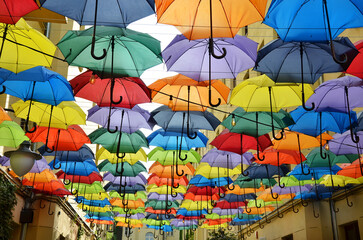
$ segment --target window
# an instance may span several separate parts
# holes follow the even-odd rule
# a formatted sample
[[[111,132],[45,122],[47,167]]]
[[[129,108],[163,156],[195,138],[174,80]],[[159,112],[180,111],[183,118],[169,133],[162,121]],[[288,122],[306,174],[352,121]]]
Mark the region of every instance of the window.
[[[348,240],[360,240],[360,236],[358,222],[359,221],[356,221],[343,225],[345,235],[345,239]]]
[[[146,232],[145,239],[146,240],[154,240],[153,233],[149,232],[147,234]]]
[[[293,234],[290,234],[281,238],[283,240],[293,240]]]

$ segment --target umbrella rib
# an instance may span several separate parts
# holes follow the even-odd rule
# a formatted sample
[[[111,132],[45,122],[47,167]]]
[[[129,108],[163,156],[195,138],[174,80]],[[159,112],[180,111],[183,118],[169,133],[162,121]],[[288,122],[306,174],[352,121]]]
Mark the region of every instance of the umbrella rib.
[[[197,16],[199,10],[199,6],[200,6],[202,0],[199,0],[198,4],[196,8],[196,13],[195,11],[193,22],[191,26],[190,35],[188,39],[191,38],[192,38],[193,33],[195,26],[195,24]]]
[[[132,62],[134,66],[138,76],[140,76],[140,74],[135,62],[133,57],[130,51],[126,45],[125,46],[124,42],[120,41],[120,45],[122,44],[129,54],[132,60]]]

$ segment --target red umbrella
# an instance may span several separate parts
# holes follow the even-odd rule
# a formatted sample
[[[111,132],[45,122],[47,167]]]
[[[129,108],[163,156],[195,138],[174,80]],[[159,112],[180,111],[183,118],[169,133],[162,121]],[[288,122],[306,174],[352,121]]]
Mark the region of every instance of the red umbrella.
[[[250,136],[242,134],[236,133],[231,133],[228,129],[224,129],[222,133],[215,138],[210,144],[216,147],[217,149],[225,151],[233,152],[241,155],[242,154],[251,149],[259,150],[262,151],[268,147],[272,145],[272,143],[268,134],[263,135],[257,138]]]
[[[177,219],[190,220],[196,220],[200,219],[205,218],[205,215],[195,216],[188,216],[188,217],[181,215],[177,215],[176,217]]]
[[[363,40],[361,40],[355,43],[355,47],[359,50],[359,54],[355,57],[346,71],[347,73],[351,74],[360,78],[363,78]]]
[[[213,188],[209,186],[203,187],[199,187],[193,186],[186,191],[189,193],[193,193],[195,195],[206,195],[210,196],[216,194],[224,193],[226,192],[226,188],[224,187],[219,187]]]
[[[212,196],[206,195],[197,195],[193,193],[189,192],[188,191],[185,195],[184,193],[184,199],[188,199],[194,201],[205,201],[214,200],[216,201],[220,199],[219,195],[217,194],[213,194]]]
[[[39,7],[36,2],[37,1],[31,0],[0,0],[0,22],[8,24],[16,24],[17,21],[22,17],[28,13],[33,11],[37,9],[39,9]]]
[[[91,101],[96,103],[99,107],[109,107],[111,104],[110,92],[111,84],[111,79],[102,79],[92,73],[92,71],[88,71],[81,74],[70,81],[70,83],[74,91],[74,95]],[[149,102],[151,101],[150,91],[140,78],[132,77],[126,77],[122,78],[116,78],[114,87],[113,92],[113,101],[112,106],[116,107],[131,108],[137,104]],[[116,105],[114,102],[118,102],[120,100],[120,96],[122,96],[122,101]]]
[[[337,175],[340,175],[353,178],[358,178],[362,177],[361,165],[359,164],[359,160],[357,160],[352,163],[352,164],[345,167],[341,170],[337,172]]]
[[[156,214],[176,214],[176,209],[174,208],[169,208],[167,213],[165,209],[161,210],[155,210],[151,207],[147,207],[145,210],[145,212]]]
[[[83,130],[77,125],[71,125],[67,129],[49,128],[49,134],[47,127],[37,127],[36,131],[32,133],[27,133],[26,136],[33,142],[42,142],[50,149],[60,151],[76,151],[80,149],[83,145],[87,143],[91,143],[90,140]]]
[[[216,206],[215,206],[216,208],[227,209],[236,209],[238,208],[246,205],[246,203],[242,201],[238,202],[230,202],[223,200],[224,201],[217,202]]]
[[[98,173],[94,171],[94,172],[87,176],[75,175],[66,174],[61,170],[56,173],[56,174],[59,179],[66,179],[73,182],[78,183],[92,184],[93,182],[98,181],[103,181],[102,176]]]
[[[37,192],[50,195],[64,196],[65,195],[71,195],[73,194],[66,189],[65,190],[64,184],[59,180],[52,180],[49,182],[37,182],[33,183],[33,182],[26,179],[24,179],[22,183],[26,186],[33,186],[33,189]]]
[[[300,151],[290,150],[277,150],[271,147],[266,149],[261,153],[260,154],[260,158],[262,157],[263,158],[264,156],[264,161],[258,160],[257,156],[255,162],[261,164],[268,164],[272,165],[279,166],[283,164],[299,164],[307,159],[305,157],[302,153],[300,157]]]

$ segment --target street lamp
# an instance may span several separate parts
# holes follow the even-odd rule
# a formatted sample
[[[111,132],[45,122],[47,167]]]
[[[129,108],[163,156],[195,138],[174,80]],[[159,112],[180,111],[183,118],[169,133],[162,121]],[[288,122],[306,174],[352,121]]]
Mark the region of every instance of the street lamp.
[[[32,168],[35,162],[35,160],[39,160],[43,157],[41,155],[37,153],[30,150],[30,145],[31,145],[29,141],[24,141],[19,147],[17,150],[13,151],[8,151],[4,153],[5,156],[10,158],[10,164],[12,169],[18,176],[22,176],[29,172]]]

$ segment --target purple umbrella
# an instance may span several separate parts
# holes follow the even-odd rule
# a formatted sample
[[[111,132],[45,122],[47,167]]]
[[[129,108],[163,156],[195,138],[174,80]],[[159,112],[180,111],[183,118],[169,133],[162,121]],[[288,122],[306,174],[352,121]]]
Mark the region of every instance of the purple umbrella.
[[[112,183],[120,185],[119,184],[121,179],[121,184],[123,185],[132,186],[136,184],[144,185],[147,184],[147,179],[141,174],[136,175],[138,176],[132,177],[126,176],[122,176],[122,179],[119,178],[121,177],[112,175],[112,173],[108,172],[104,175],[103,180],[112,182]]]
[[[184,198],[182,193],[176,193],[178,194],[174,197],[173,195],[159,194],[155,192],[153,192],[148,194],[148,199],[153,199],[163,201],[167,200],[172,201],[179,200],[183,200]]]
[[[184,227],[194,225],[198,225],[198,221],[196,220],[189,220],[177,219],[173,219],[170,224],[171,226],[178,227]]]
[[[131,215],[132,216],[126,214],[122,214],[118,213],[115,217],[122,217],[131,219],[135,219],[139,220],[140,219],[144,219],[145,217],[146,216],[142,213],[138,213]]]
[[[231,209],[222,209],[217,207],[212,209],[212,213],[214,213],[220,215],[234,215],[245,212],[243,208]]]
[[[183,35],[177,35],[170,44],[166,47],[162,53],[163,58],[169,71],[175,71],[198,81],[226,78],[236,78],[239,73],[247,69],[254,67],[257,56],[257,43],[245,37],[237,35],[233,38],[214,38],[214,51],[220,55],[222,55],[222,48],[227,49],[227,54],[223,59],[212,58],[212,65],[213,67],[210,78],[209,73],[209,53],[208,49],[210,40],[208,39],[189,40]]]
[[[209,164],[212,167],[219,167],[232,169],[236,167],[240,164],[241,164],[241,155],[234,153],[226,151],[219,150],[215,148],[210,150],[207,154],[205,154],[200,162],[204,162]],[[247,152],[242,155],[243,160],[243,164],[251,165],[251,161],[254,157],[252,153],[251,152]]]
[[[114,107],[110,109],[109,107],[100,107],[96,105],[96,106],[88,110],[88,116],[87,120],[98,124],[105,128],[109,127],[110,130],[119,129],[121,125],[122,125],[122,129],[118,131],[126,132],[130,134],[136,132],[141,128],[152,129],[152,128],[149,122],[150,116],[149,112],[143,109],[136,105],[131,109]],[[122,119],[122,124],[121,123]]]
[[[358,143],[354,143],[350,137],[349,131],[347,131],[342,134],[335,134],[333,139],[329,141],[329,150],[335,154],[337,155],[352,154],[357,154],[358,152],[359,156],[362,152],[363,146],[363,141],[359,141]],[[363,132],[361,131],[360,131],[356,133],[359,137],[363,137]]]
[[[10,158],[6,157],[7,156],[4,156],[0,157],[0,165],[5,166],[10,166]]]
[[[346,76],[341,78],[336,79],[325,82],[318,87],[313,95],[307,100],[306,105],[316,109],[314,111],[320,111],[343,112],[348,113],[349,117],[350,125],[351,138],[354,143],[359,143],[359,137],[353,133],[352,124],[351,110],[358,107],[363,107],[363,98],[360,96],[363,96],[363,80],[357,77],[350,76]]]
[[[289,194],[301,192],[310,191],[312,188],[312,186],[308,184],[307,184],[303,186],[294,186],[281,188],[280,186],[276,185],[272,188],[272,192],[275,193],[277,193],[279,195]]]

